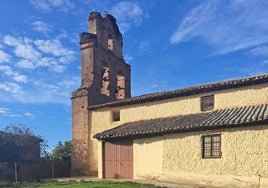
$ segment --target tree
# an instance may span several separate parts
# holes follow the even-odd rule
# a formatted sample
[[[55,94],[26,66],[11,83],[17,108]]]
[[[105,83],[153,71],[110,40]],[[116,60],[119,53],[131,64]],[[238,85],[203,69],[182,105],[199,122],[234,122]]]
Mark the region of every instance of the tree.
[[[55,161],[59,161],[70,158],[71,156],[71,141],[65,141],[63,145],[60,141],[59,141],[55,148],[52,152],[52,160]]]
[[[35,136],[35,135],[31,129],[31,128],[21,124],[13,124],[9,125],[4,128],[4,132],[9,133],[16,135],[27,136],[38,137],[40,136]]]

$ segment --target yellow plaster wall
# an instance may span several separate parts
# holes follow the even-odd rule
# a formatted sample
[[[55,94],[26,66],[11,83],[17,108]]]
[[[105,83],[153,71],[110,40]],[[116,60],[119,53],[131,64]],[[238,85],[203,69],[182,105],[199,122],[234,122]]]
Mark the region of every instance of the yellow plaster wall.
[[[261,84],[261,85],[246,87],[237,89],[227,90],[220,92],[216,92],[215,95],[215,109],[222,109],[250,105],[263,104],[267,104],[268,102],[268,84]]]
[[[154,137],[156,138],[148,138],[136,140],[134,140],[133,147],[134,173],[133,171],[134,177],[134,179],[138,178],[153,179],[158,179],[160,176],[162,172],[162,163],[163,143],[162,138],[158,137]]]
[[[243,128],[226,129],[219,131],[210,131],[186,133],[167,135],[163,138],[163,164],[162,171],[163,175],[161,178],[171,181],[177,180],[186,182],[203,184],[207,186],[213,186],[215,184],[221,185],[223,187],[229,186],[236,187],[257,187],[260,181],[267,182],[268,174],[268,125],[264,125],[262,126],[255,126]],[[202,159],[201,150],[201,135],[212,134],[217,134],[220,133],[222,143],[221,145],[222,157],[213,159]],[[222,182],[219,181],[221,178]]]
[[[220,109],[260,104],[268,103],[268,84],[262,84],[262,85],[247,87],[236,89],[231,89],[223,91],[206,93],[197,95],[193,95],[188,97],[184,97],[166,100],[147,103],[120,107],[114,108],[105,108],[99,109],[92,111],[91,129],[90,131],[91,133],[90,140],[92,140],[92,147],[91,158],[90,165],[91,163],[91,168],[98,169],[98,158],[97,153],[98,147],[97,140],[93,138],[93,135],[118,126],[128,122],[158,118],[162,118],[179,115],[183,115],[196,113],[200,113],[200,97],[207,95],[215,95],[215,109]],[[119,122],[111,122],[111,111],[120,109],[120,114],[121,118]]]
[[[193,95],[188,97],[184,97],[166,100],[147,103],[134,105],[124,106],[120,109],[121,118],[120,122],[116,123],[111,123],[110,112],[113,108],[98,109],[94,111],[93,120],[93,125],[98,129],[104,126],[107,128],[111,128],[122,124],[128,122],[150,119],[168,117],[172,116],[199,113],[201,112],[200,107],[200,97],[208,95],[215,95],[215,106],[214,110],[219,109],[231,108],[251,105],[262,104],[268,103],[268,84],[264,84],[257,86],[247,87],[236,89],[232,89],[223,91],[206,93],[197,95]]]
[[[92,170],[93,169],[98,170],[98,163],[102,162],[97,159],[101,159],[98,155],[98,149],[100,145],[99,146],[98,140],[93,138],[94,135],[107,129],[110,129],[107,127],[110,127],[110,112],[104,113],[97,113],[93,111],[92,114],[92,120],[91,125],[92,123],[90,139],[92,148],[90,149],[92,149],[89,155],[91,156],[90,160]],[[99,175],[99,170],[98,173]]]
[[[102,179],[103,177],[103,161],[101,160],[97,160],[98,162],[98,178]],[[102,148],[103,146],[101,141],[97,141],[97,146],[98,144],[97,148],[98,146],[98,158],[101,159],[102,159],[102,158],[103,152],[102,154],[103,148]]]

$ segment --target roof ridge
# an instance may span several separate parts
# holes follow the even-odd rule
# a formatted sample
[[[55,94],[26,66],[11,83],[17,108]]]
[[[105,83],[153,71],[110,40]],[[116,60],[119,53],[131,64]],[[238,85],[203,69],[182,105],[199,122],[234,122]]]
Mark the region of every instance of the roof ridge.
[[[266,74],[261,74],[249,77],[234,79],[225,80],[217,82],[212,82],[210,83],[187,87],[178,89],[152,93],[133,97],[114,101],[90,106],[87,108],[93,110],[98,108],[107,107],[115,107],[119,106],[135,104],[154,101],[174,98],[179,97],[188,96],[196,94],[215,91],[219,91],[221,90],[248,86],[257,84],[268,83],[268,73],[264,73]]]

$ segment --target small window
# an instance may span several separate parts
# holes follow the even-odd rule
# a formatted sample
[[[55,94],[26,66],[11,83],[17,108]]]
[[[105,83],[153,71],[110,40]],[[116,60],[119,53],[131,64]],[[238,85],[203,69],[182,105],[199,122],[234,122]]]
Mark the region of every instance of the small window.
[[[120,121],[120,111],[113,111],[112,114],[112,120],[113,122]]]
[[[217,134],[218,135],[212,135],[202,136],[202,158],[220,158],[221,156],[221,135]]]
[[[201,111],[206,111],[213,110],[214,108],[214,95],[209,95],[211,96],[207,96],[201,97]]]

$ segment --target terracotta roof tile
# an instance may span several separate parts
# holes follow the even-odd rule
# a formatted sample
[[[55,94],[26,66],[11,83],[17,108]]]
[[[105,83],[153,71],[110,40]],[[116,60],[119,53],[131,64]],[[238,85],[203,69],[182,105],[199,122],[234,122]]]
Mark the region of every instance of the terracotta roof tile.
[[[97,105],[89,106],[87,109],[92,110],[105,107],[114,107],[126,105],[137,104],[147,102],[157,101],[179,97],[187,96],[208,92],[218,91],[226,89],[236,88],[241,87],[254,85],[259,84],[268,83],[268,73],[264,74],[251,77],[238,79],[228,80],[212,83],[200,85],[197,86],[180,89],[174,90],[155,93],[129,98],[124,99]]]
[[[262,123],[268,123],[268,104],[263,104],[261,105],[249,106],[229,109],[217,110],[210,112],[171,117],[148,120],[126,123],[122,125],[95,135],[94,134],[94,138],[104,140],[128,137],[138,138],[139,137],[146,137],[183,132],[202,130],[213,129],[218,128],[233,127],[250,125],[254,125]]]

